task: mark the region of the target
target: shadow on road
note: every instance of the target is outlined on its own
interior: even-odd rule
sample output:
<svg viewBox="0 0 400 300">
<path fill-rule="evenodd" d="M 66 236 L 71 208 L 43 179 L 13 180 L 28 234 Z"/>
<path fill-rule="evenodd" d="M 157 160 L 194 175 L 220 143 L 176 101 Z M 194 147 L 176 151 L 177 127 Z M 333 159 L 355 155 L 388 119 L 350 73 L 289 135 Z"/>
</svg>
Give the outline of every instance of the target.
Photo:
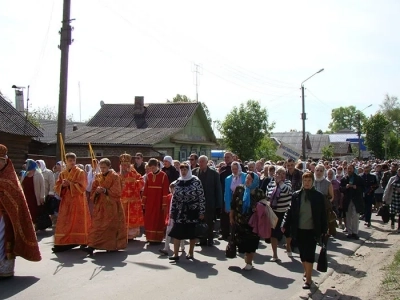
<svg viewBox="0 0 400 300">
<path fill-rule="evenodd" d="M 306 297 L 300 297 L 300 299 L 310 299 L 314 300 L 327 299 L 331 299 L 350 300 L 365 300 L 358 297 L 353 296 L 345 294 L 342 294 L 335 289 L 328 289 L 325 294 L 322 294 L 319 290 L 310 297 L 312 298 Z"/>
<path fill-rule="evenodd" d="M 36 277 L 32 276 L 13 276 L 15 277 L 0 280 L 0 299 L 6 299 L 11 298 L 26 289 L 38 282 L 40 279 Z"/>
<path fill-rule="evenodd" d="M 59 263 L 59 264 L 56 268 L 53 274 L 54 275 L 55 275 L 59 272 L 65 267 L 69 268 L 74 266 L 75 265 L 79 264 L 83 264 L 87 262 L 85 259 L 86 255 L 84 252 L 79 249 L 73 249 L 68 251 L 55 253 L 54 254 L 56 257 L 50 259 Z"/>
<path fill-rule="evenodd" d="M 195 259 L 193 260 L 186 260 L 182 255 L 179 262 L 171 262 L 171 265 L 174 265 L 175 267 L 179 267 L 183 269 L 188 272 L 195 274 L 197 279 L 207 279 L 211 276 L 215 276 L 218 274 L 218 270 L 214 269 L 215 264 L 210 263 L 205 261 L 200 261 Z"/>
<path fill-rule="evenodd" d="M 295 281 L 294 279 L 276 276 L 274 275 L 258 269 L 254 269 L 250 271 L 245 271 L 240 268 L 241 267 L 234 266 L 230 266 L 228 269 L 233 272 L 240 274 L 247 279 L 252 281 L 257 284 L 266 285 L 268 285 L 274 288 L 281 289 L 288 289 L 289 285 Z"/>
</svg>

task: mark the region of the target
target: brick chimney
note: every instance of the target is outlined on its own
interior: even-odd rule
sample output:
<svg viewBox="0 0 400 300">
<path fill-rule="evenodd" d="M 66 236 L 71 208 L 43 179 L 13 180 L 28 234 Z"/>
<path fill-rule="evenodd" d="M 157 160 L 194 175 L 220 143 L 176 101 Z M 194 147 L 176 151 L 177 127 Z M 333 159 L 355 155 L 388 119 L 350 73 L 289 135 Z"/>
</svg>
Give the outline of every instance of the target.
<svg viewBox="0 0 400 300">
<path fill-rule="evenodd" d="M 137 114 L 142 114 L 144 111 L 144 96 L 135 96 L 134 109 L 134 113 Z"/>
</svg>

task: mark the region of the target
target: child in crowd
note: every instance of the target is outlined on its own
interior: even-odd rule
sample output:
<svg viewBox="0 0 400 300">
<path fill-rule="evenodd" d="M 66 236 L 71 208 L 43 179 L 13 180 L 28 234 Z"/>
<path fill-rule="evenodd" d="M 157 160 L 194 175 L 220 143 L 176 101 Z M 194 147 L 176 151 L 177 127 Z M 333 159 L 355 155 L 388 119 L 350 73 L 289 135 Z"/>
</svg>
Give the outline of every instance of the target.
<svg viewBox="0 0 400 300">
<path fill-rule="evenodd" d="M 168 200 L 167 206 L 168 210 L 166 214 L 165 222 L 167 227 L 166 230 L 165 244 L 164 249 L 160 249 L 159 252 L 164 255 L 169 255 L 171 238 L 170 236 L 169 238 L 169 234 L 173 227 L 174 223 L 174 222 L 170 215 L 171 210 L 172 196 L 173 198 L 174 189 L 176 182 L 172 182 L 169 187 L 170 193 L 171 194 L 168 194 L 167 202 Z M 180 246 L 181 252 L 185 252 L 185 242 L 186 241 L 182 240 Z"/>
</svg>

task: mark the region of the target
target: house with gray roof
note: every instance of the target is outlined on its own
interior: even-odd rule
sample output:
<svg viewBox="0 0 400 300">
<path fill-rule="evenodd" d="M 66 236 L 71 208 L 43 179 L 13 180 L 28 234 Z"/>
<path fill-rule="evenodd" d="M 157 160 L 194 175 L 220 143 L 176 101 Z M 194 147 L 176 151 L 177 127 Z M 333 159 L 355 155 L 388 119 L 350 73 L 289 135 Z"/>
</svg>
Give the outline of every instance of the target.
<svg viewBox="0 0 400 300">
<path fill-rule="evenodd" d="M 8 101 L 0 95 L 0 143 L 6 145 L 8 149 L 8 155 L 13 162 L 16 169 L 19 171 L 27 158 L 30 143 L 33 137 L 42 137 L 43 133 L 36 126 L 31 123 L 25 115 L 21 113 Z"/>
<path fill-rule="evenodd" d="M 89 157 L 88 144 L 90 142 L 96 155 L 101 157 L 110 156 L 117 156 L 125 152 L 132 154 L 142 152 L 145 157 L 161 157 L 168 155 L 183 162 L 192 153 L 211 156 L 211 150 L 217 143 L 214 133 L 201 104 L 193 102 L 169 103 L 144 103 L 144 97 L 135 97 L 135 102 L 131 104 L 102 104 L 99 110 L 87 124 L 80 124 L 72 125 L 72 131 L 66 131 L 65 144 L 66 151 L 72 151 L 81 157 Z M 46 154 L 55 153 L 56 137 L 48 139 L 47 144 L 52 147 L 46 149 Z"/>
</svg>

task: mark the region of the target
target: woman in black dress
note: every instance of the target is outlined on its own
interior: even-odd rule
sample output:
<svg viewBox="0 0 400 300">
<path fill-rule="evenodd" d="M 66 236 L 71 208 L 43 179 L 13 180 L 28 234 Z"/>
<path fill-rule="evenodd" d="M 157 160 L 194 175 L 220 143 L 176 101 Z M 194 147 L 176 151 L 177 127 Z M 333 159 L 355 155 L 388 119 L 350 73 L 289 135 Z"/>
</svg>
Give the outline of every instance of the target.
<svg viewBox="0 0 400 300">
<path fill-rule="evenodd" d="M 257 202 L 265 198 L 263 191 L 259 187 L 259 176 L 253 172 L 248 172 L 245 183 L 246 184 L 237 186 L 232 197 L 230 215 L 230 223 L 234 228 L 236 244 L 237 244 L 239 253 L 245 253 L 245 257 L 244 257 L 246 265 L 243 269 L 248 271 L 253 269 L 252 261 L 255 253 L 258 248 L 260 239 L 258 235 L 253 232 L 253 228 L 249 225 L 249 221 L 255 209 Z"/>
<path fill-rule="evenodd" d="M 195 231 L 197 222 L 204 219 L 205 209 L 205 200 L 203 188 L 201 182 L 197 177 L 192 175 L 190 164 L 185 162 L 180 165 L 180 176 L 176 181 L 174 194 L 172 198 L 170 218 L 172 218 L 174 222 L 174 226 L 169 234 L 170 237 L 174 238 L 174 255 L 168 258 L 173 261 L 178 261 L 179 259 L 178 253 L 179 253 L 180 240 L 190 239 L 190 245 L 189 252 L 186 258 L 189 259 L 193 259 L 193 253 L 196 240 L 196 236 Z"/>
<path fill-rule="evenodd" d="M 303 289 L 310 289 L 312 281 L 311 278 L 315 258 L 316 244 L 324 238 L 327 232 L 327 216 L 325 206 L 325 196 L 314 188 L 314 175 L 310 172 L 305 172 L 302 177 L 302 189 L 293 193 L 291 205 L 289 209 L 286 213 L 281 226 L 282 233 L 290 229 L 291 236 L 297 240 L 297 244 L 299 249 L 300 255 L 304 270 L 303 278 L 304 282 Z"/>
</svg>

